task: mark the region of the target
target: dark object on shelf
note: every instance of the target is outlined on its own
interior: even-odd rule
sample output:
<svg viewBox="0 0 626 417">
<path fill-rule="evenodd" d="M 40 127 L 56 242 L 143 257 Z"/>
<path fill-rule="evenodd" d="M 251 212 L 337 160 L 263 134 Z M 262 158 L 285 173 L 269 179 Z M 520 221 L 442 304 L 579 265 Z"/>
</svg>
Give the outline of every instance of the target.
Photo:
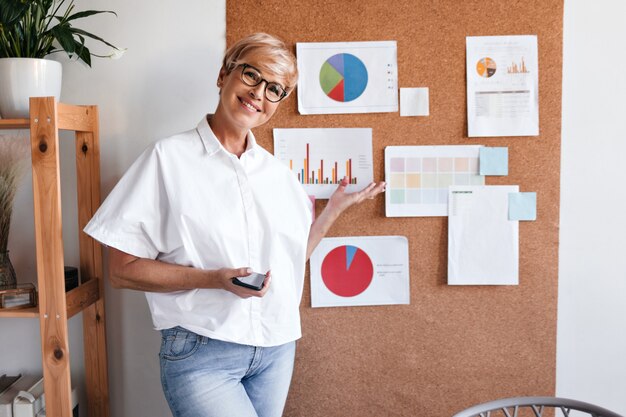
<svg viewBox="0 0 626 417">
<path fill-rule="evenodd" d="M 78 269 L 76 267 L 67 266 L 64 267 L 65 281 L 65 291 L 67 292 L 73 289 L 78 287 L 79 283 L 78 273 Z"/>
<path fill-rule="evenodd" d="M 8 376 L 4 373 L 0 378 L 0 394 L 2 393 L 6 390 L 21 377 L 21 374 L 20 374 L 16 376 Z"/>
<path fill-rule="evenodd" d="M 9 255 L 9 250 L 4 252 L 0 252 L 0 287 L 15 286 L 16 282 L 16 275 L 13 267 L 10 260 Z"/>
<path fill-rule="evenodd" d="M 6 287 L 0 287 L 0 309 L 16 309 L 34 307 L 37 305 L 37 298 L 35 286 L 31 283 L 26 284 L 19 284 L 15 286 Z"/>
</svg>

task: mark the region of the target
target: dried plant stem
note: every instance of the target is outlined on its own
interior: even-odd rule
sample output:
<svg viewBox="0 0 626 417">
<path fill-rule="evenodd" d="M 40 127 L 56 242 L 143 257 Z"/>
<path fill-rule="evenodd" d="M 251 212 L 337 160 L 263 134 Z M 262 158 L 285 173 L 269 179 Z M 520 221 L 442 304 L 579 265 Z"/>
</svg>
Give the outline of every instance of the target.
<svg viewBox="0 0 626 417">
<path fill-rule="evenodd" d="M 14 199 L 16 194 L 18 185 L 24 170 L 24 161 L 27 155 L 28 145 L 23 139 L 16 136 L 0 136 L 0 253 L 7 251 L 8 239 Z"/>
</svg>

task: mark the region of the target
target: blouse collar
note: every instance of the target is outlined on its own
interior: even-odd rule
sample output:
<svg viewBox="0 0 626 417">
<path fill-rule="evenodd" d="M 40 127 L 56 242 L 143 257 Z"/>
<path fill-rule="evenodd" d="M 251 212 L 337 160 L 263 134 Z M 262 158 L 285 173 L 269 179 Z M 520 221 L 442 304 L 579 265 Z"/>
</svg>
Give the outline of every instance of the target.
<svg viewBox="0 0 626 417">
<path fill-rule="evenodd" d="M 223 146 L 210 127 L 208 120 L 213 114 L 208 114 L 199 122 L 196 129 L 201 139 L 208 154 L 212 155 L 221 150 L 229 154 L 230 154 Z M 248 130 L 247 137 L 247 145 L 244 153 L 250 152 L 252 155 L 257 145 L 256 140 L 252 132 Z"/>
</svg>

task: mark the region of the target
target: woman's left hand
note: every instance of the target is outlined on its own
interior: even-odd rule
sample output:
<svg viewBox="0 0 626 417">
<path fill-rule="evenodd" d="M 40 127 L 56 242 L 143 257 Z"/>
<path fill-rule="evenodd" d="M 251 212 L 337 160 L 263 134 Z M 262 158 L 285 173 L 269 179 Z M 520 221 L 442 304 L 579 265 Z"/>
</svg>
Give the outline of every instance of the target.
<svg viewBox="0 0 626 417">
<path fill-rule="evenodd" d="M 346 188 L 348 185 L 348 178 L 344 177 L 340 182 L 339 186 L 331 196 L 328 203 L 327 208 L 334 211 L 338 214 L 354 204 L 359 203 L 366 199 L 372 199 L 377 195 L 385 190 L 386 183 L 384 181 L 377 183 L 373 182 L 360 191 L 352 193 L 346 193 Z"/>
<path fill-rule="evenodd" d="M 347 177 L 344 177 L 335 191 L 331 196 L 328 203 L 320 215 L 317 216 L 311 227 L 307 244 L 307 260 L 309 259 L 313 251 L 328 231 L 333 223 L 340 215 L 345 210 L 354 204 L 359 203 L 366 199 L 372 199 L 385 190 L 386 182 L 381 182 L 377 183 L 373 182 L 360 191 L 352 193 L 346 193 L 346 188 L 349 182 Z"/>
</svg>

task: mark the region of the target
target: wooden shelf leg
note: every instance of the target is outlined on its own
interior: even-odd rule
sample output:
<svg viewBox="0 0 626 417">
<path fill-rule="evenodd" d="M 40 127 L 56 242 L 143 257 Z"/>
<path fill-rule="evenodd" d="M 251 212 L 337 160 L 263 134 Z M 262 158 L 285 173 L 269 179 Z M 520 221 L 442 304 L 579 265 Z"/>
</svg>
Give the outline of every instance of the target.
<svg viewBox="0 0 626 417">
<path fill-rule="evenodd" d="M 65 299 L 63 253 L 59 156 L 59 145 L 56 104 L 53 97 L 30 98 L 30 125 L 34 204 L 35 236 L 36 243 L 42 359 L 46 405 L 46 416 L 51 417 L 64 417 L 71 416 L 71 390 L 66 303 Z"/>
<path fill-rule="evenodd" d="M 78 205 L 79 211 L 78 215 L 80 258 L 80 272 L 83 279 L 98 277 L 103 277 L 102 248 L 98 243 L 82 231 L 100 205 L 100 179 L 98 135 L 98 118 L 96 106 L 90 106 L 87 113 L 92 119 L 90 125 L 95 128 L 92 132 L 76 132 L 76 158 Z M 109 417 L 109 407 L 108 380 L 104 304 L 104 279 L 99 279 L 99 291 L 100 297 L 98 301 L 83 311 L 84 352 L 86 381 L 89 416 L 94 417 Z"/>
</svg>

